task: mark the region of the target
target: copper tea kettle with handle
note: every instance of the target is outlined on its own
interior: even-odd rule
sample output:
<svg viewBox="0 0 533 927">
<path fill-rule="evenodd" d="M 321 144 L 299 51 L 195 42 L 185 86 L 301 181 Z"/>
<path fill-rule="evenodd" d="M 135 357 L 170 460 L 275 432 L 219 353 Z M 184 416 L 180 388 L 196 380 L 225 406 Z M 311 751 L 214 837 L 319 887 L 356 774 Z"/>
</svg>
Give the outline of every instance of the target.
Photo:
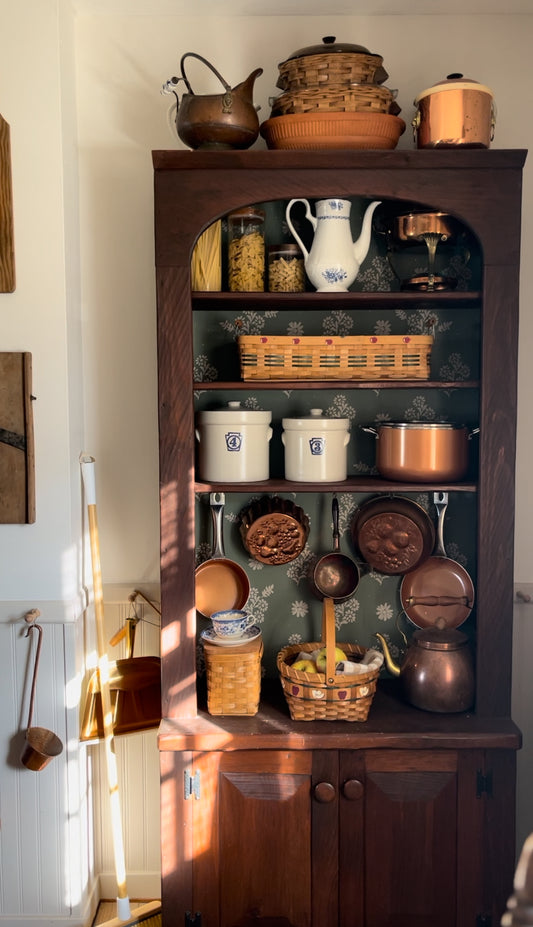
<svg viewBox="0 0 533 927">
<path fill-rule="evenodd" d="M 427 711 L 443 713 L 462 712 L 472 707 L 475 689 L 473 663 L 467 635 L 460 631 L 446 627 L 443 620 L 431 628 L 421 629 L 414 633 L 401 665 L 394 663 L 386 639 L 379 633 L 374 634 L 382 644 L 387 668 L 392 675 L 399 677 L 406 700 L 415 706 Z"/>
<path fill-rule="evenodd" d="M 233 88 L 210 62 L 197 53 L 187 52 L 182 56 L 180 64 L 181 77 L 171 77 L 162 88 L 163 93 L 174 93 L 177 100 L 175 118 L 176 130 L 180 139 L 192 149 L 246 149 L 254 143 L 259 133 L 259 122 L 256 109 L 253 103 L 253 88 L 256 78 L 263 73 L 263 68 L 257 68 L 243 81 Z M 220 81 L 224 88 L 224 93 L 218 94 L 199 95 L 195 94 L 185 72 L 184 61 L 191 57 L 204 63 Z M 188 92 L 183 94 L 180 101 L 175 88 L 182 80 Z"/>
</svg>

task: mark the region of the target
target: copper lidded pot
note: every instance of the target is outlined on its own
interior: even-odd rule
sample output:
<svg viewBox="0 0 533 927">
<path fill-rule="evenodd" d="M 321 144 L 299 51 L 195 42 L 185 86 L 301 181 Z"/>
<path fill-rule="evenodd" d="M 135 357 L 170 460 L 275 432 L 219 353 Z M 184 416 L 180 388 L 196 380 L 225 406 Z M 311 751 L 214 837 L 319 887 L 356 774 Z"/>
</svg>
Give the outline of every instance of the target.
<svg viewBox="0 0 533 927">
<path fill-rule="evenodd" d="M 400 423 L 388 422 L 379 424 L 376 428 L 362 427 L 363 431 L 373 434 L 377 438 L 376 467 L 381 477 L 392 480 L 429 482 L 438 481 L 458 481 L 466 476 L 469 466 L 469 444 L 471 437 L 480 430 L 474 428 L 470 433 L 465 425 L 458 425 L 442 422 L 414 422 Z"/>
<path fill-rule="evenodd" d="M 451 148 L 460 146 L 470 148 L 489 148 L 494 136 L 495 118 L 495 107 L 492 90 L 473 79 L 464 78 L 460 73 L 452 73 L 446 79 L 421 92 L 414 101 L 417 110 L 412 122 L 414 138 L 418 148 Z"/>
</svg>

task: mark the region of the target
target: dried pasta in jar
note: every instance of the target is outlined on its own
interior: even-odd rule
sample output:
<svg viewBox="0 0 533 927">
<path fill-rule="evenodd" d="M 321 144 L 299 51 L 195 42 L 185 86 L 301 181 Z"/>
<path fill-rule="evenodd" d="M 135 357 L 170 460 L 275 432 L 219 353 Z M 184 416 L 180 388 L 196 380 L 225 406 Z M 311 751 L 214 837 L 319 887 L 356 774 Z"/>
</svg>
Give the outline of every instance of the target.
<svg viewBox="0 0 533 927">
<path fill-rule="evenodd" d="M 264 221 L 265 216 L 264 211 L 253 207 L 248 207 L 229 214 L 228 219 L 228 280 L 229 290 L 233 292 L 264 292 L 265 264 Z"/>
<path fill-rule="evenodd" d="M 305 290 L 305 269 L 303 255 L 297 244 L 286 244 L 270 246 L 268 250 L 268 288 L 270 292 L 301 292 Z"/>
</svg>

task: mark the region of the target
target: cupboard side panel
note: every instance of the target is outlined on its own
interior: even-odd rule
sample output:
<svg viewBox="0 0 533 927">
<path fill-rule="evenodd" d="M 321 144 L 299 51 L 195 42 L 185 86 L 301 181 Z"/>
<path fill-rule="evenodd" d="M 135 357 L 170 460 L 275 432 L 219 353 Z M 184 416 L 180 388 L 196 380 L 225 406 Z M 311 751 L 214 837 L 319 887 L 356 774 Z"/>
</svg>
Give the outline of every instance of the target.
<svg viewBox="0 0 533 927">
<path fill-rule="evenodd" d="M 193 808 L 192 801 L 184 801 L 184 774 L 186 769 L 192 769 L 192 753 L 160 752 L 161 794 L 161 852 L 162 904 L 163 920 L 166 926 L 179 925 L 183 924 L 185 911 L 190 910 L 193 902 L 192 882 L 193 874 Z"/>
<path fill-rule="evenodd" d="M 157 274 L 158 318 L 160 467 L 162 646 L 162 717 L 194 717 L 196 713 L 196 679 L 194 585 L 195 556 L 194 533 L 194 413 L 191 391 L 188 387 L 192 378 L 192 342 L 189 271 L 182 268 L 160 269 Z"/>
<path fill-rule="evenodd" d="M 477 598 L 477 686 L 476 713 L 483 716 L 507 717 L 510 713 L 511 683 L 513 596 L 514 504 L 518 326 L 518 281 L 516 267 L 489 267 L 485 268 L 481 371 L 482 377 L 481 393 L 478 547 Z"/>
</svg>

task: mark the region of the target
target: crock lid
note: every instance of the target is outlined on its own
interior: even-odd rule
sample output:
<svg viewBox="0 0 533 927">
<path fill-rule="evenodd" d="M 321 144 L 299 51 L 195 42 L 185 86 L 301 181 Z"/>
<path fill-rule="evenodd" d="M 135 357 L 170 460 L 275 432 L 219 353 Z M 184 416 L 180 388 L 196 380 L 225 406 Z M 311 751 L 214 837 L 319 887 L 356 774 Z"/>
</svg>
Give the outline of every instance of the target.
<svg viewBox="0 0 533 927">
<path fill-rule="evenodd" d="M 345 430 L 349 428 L 349 419 L 343 418 L 336 418 L 328 416 L 323 416 L 322 409 L 310 409 L 310 416 L 303 416 L 292 418 L 282 418 L 282 427 L 287 430 L 308 429 L 315 423 L 321 430 Z"/>
<path fill-rule="evenodd" d="M 493 97 L 492 91 L 486 86 L 472 79 L 466 78 L 460 73 L 452 73 L 446 77 L 446 79 L 437 83 L 429 88 L 421 92 L 414 100 L 414 105 L 417 106 L 419 101 L 431 94 L 442 91 L 455 90 L 475 90 L 479 92 L 486 93 Z"/>
<path fill-rule="evenodd" d="M 226 408 L 215 410 L 207 410 L 198 413 L 198 422 L 202 424 L 218 424 L 222 423 L 257 424 L 270 423 L 272 415 L 271 411 L 263 411 L 243 409 L 239 401 L 230 401 Z"/>
</svg>

